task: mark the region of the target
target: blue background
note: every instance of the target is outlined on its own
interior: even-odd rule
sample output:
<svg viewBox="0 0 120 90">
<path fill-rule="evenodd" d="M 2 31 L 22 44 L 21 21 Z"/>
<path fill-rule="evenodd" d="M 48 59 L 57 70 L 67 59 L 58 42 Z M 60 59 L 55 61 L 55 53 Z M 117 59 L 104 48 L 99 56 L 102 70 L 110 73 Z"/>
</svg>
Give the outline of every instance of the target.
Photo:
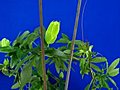
<svg viewBox="0 0 120 90">
<path fill-rule="evenodd" d="M 106 57 L 107 57 L 109 63 L 110 63 L 115 59 L 120 56 L 120 4 L 119 6 L 120 0 L 88 0 L 84 16 L 84 37 L 86 41 L 90 41 L 90 43 L 94 45 L 94 50 L 99 52 Z M 28 30 L 33 31 L 34 29 L 35 28 L 39 26 L 39 19 L 38 0 L 0 0 L 0 40 L 4 37 L 8 38 L 11 42 L 15 39 L 19 32 L 24 32 L 22 31 Z M 57 20 L 61 22 L 61 30 L 59 35 L 58 38 L 60 38 L 62 32 L 63 33 L 67 34 L 71 39 L 73 30 L 75 17 L 77 2 L 77 0 L 43 0 L 43 6 L 44 26 L 47 27 L 52 20 Z M 89 84 L 89 77 L 86 76 L 82 81 L 81 76 L 79 73 L 78 65 L 73 65 L 75 69 L 75 73 L 72 70 L 70 79 L 69 90 L 83 90 L 83 89 L 88 82 Z M 0 75 L 0 90 L 10 90 L 10 88 L 13 83 L 13 78 L 11 78 L 4 76 L 1 72 Z M 77 39 L 81 39 L 81 31 L 80 22 L 77 35 Z M 117 83 L 120 89 L 120 75 L 119 75 L 114 78 L 114 79 Z M 2 62 L 5 55 L 1 54 L 0 55 L 0 62 Z M 83 0 L 82 7 L 85 1 Z"/>
</svg>

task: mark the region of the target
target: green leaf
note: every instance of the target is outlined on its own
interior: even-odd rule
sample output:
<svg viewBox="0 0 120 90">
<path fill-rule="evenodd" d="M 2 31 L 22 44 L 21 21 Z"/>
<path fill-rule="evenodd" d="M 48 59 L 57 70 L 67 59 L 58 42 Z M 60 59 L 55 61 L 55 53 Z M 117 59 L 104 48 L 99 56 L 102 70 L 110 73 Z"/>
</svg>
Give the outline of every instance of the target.
<svg viewBox="0 0 120 90">
<path fill-rule="evenodd" d="M 39 75 L 42 76 L 42 64 L 40 56 L 36 56 L 35 58 L 34 56 L 35 66 Z"/>
<path fill-rule="evenodd" d="M 35 55 L 31 55 L 27 56 L 17 64 L 16 69 L 15 67 L 15 71 L 16 73 L 19 69 L 24 63 L 25 62 L 28 60 L 32 59 L 34 56 Z"/>
<path fill-rule="evenodd" d="M 89 50 L 91 53 L 93 46 L 93 45 L 89 46 Z"/>
<path fill-rule="evenodd" d="M 57 56 L 66 58 L 66 57 L 65 53 L 59 50 L 60 49 L 51 48 L 47 48 L 49 49 L 45 50 L 45 54 L 50 57 L 52 57 Z"/>
<path fill-rule="evenodd" d="M 118 90 L 117 84 L 116 83 L 112 78 L 108 77 L 108 78 L 110 81 L 117 89 Z"/>
<path fill-rule="evenodd" d="M 21 89 L 25 86 L 23 85 L 26 85 L 26 83 L 30 82 L 31 78 L 32 70 L 31 62 L 27 63 L 29 64 L 24 65 L 23 69 L 20 76 L 21 76 L 21 83 L 20 87 Z"/>
<path fill-rule="evenodd" d="M 108 83 L 106 82 L 104 77 L 101 77 L 101 83 L 103 87 L 108 89 L 109 90 L 110 89 Z"/>
<path fill-rule="evenodd" d="M 13 46 L 15 46 L 17 44 L 22 42 L 22 40 L 26 38 L 30 33 L 29 31 L 25 31 L 20 37 L 19 35 L 15 41 L 14 39 Z"/>
<path fill-rule="evenodd" d="M 15 64 L 16 66 L 19 60 L 16 55 L 16 52 L 15 54 L 11 56 L 10 65 L 11 68 L 14 68 Z"/>
<path fill-rule="evenodd" d="M 65 39 L 69 40 L 69 38 L 66 34 L 62 33 L 62 37 Z"/>
<path fill-rule="evenodd" d="M 31 86 L 30 90 L 40 90 L 38 89 L 42 87 L 42 82 L 40 78 L 35 75 L 36 76 L 32 76 L 31 82 Z"/>
<path fill-rule="evenodd" d="M 104 57 L 96 57 L 92 59 L 91 62 L 96 63 L 106 62 L 108 60 Z"/>
<path fill-rule="evenodd" d="M 58 74 L 60 72 L 62 63 L 61 62 L 59 58 L 54 58 L 55 67 Z"/>
<path fill-rule="evenodd" d="M 19 38 L 21 39 L 19 40 L 22 40 L 26 38 L 30 33 L 29 31 L 25 31 Z"/>
<path fill-rule="evenodd" d="M 62 38 L 57 41 L 57 43 L 69 43 L 70 41 L 68 36 L 62 33 Z"/>
<path fill-rule="evenodd" d="M 64 50 L 65 55 L 66 54 L 70 54 L 70 51 L 72 50 Z"/>
<path fill-rule="evenodd" d="M 84 69 L 85 65 L 86 58 L 85 60 L 85 58 L 81 58 L 80 61 L 80 65 L 81 69 Z"/>
<path fill-rule="evenodd" d="M 55 67 L 58 74 L 60 71 L 59 64 L 57 63 L 55 63 Z"/>
<path fill-rule="evenodd" d="M 113 77 L 119 74 L 119 68 L 115 68 L 117 69 L 114 69 L 108 72 L 109 75 Z"/>
<path fill-rule="evenodd" d="M 13 49 L 12 47 L 0 47 L 0 52 L 4 53 L 8 53 L 14 50 Z"/>
<path fill-rule="evenodd" d="M 4 65 L 7 66 L 9 64 L 9 60 L 7 59 L 4 60 Z"/>
<path fill-rule="evenodd" d="M 14 47 L 17 43 L 21 43 L 21 41 L 27 37 L 30 33 L 29 31 L 25 31 L 22 35 L 17 35 L 19 36 L 15 39 L 17 40 L 14 40 L 13 45 Z"/>
<path fill-rule="evenodd" d="M 60 22 L 54 21 L 52 21 L 48 27 L 48 28 L 45 34 L 45 40 L 47 43 L 48 44 L 53 44 L 55 41 L 59 32 L 60 28 Z"/>
<path fill-rule="evenodd" d="M 75 40 L 75 44 L 79 46 L 77 47 L 81 46 L 80 47 L 84 45 L 84 42 L 80 40 Z"/>
<path fill-rule="evenodd" d="M 63 47 L 59 47 L 58 50 L 63 51 L 67 49 L 67 47 L 65 46 L 61 46 Z"/>
<path fill-rule="evenodd" d="M 108 72 L 107 70 L 108 74 L 110 72 L 115 68 L 117 68 L 115 67 L 119 64 L 120 58 L 119 58 L 114 61 L 112 63 L 108 68 Z"/>
<path fill-rule="evenodd" d="M 9 72 L 8 69 L 4 68 L 2 68 L 2 73 L 7 76 L 9 76 Z"/>
<path fill-rule="evenodd" d="M 90 84 L 88 84 L 85 88 L 84 90 L 90 90 Z"/>
<path fill-rule="evenodd" d="M 34 33 L 29 34 L 27 37 L 20 46 L 21 47 L 27 46 L 27 44 L 30 48 L 32 42 L 33 43 L 39 36 L 39 34 L 37 34 L 33 32 Z"/>
<path fill-rule="evenodd" d="M 80 61 L 80 73 L 82 74 L 82 78 L 83 78 L 85 73 L 86 73 L 86 67 L 85 69 L 86 65 L 85 64 L 86 58 L 81 58 Z"/>
<path fill-rule="evenodd" d="M 13 85 L 12 85 L 11 89 L 16 89 L 20 87 L 20 84 L 18 82 L 16 83 Z"/>
<path fill-rule="evenodd" d="M 3 64 L 0 64 L 0 69 L 1 71 L 4 66 Z"/>
<path fill-rule="evenodd" d="M 101 72 L 101 69 L 97 66 L 94 64 L 90 64 L 91 67 L 95 70 L 99 72 Z"/>
<path fill-rule="evenodd" d="M 39 90 L 42 90 L 42 87 L 40 87 Z"/>
<path fill-rule="evenodd" d="M 57 40 L 57 43 L 68 43 L 66 39 L 60 38 L 62 39 Z"/>
</svg>

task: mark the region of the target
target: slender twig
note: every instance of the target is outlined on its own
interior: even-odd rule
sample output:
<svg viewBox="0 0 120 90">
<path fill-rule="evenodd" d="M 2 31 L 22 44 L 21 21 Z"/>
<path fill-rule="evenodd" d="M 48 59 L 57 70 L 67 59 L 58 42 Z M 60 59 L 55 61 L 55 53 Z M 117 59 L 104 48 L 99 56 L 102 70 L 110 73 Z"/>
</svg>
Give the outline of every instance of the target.
<svg viewBox="0 0 120 90">
<path fill-rule="evenodd" d="M 75 22 L 73 35 L 72 39 L 72 43 L 70 56 L 70 60 L 68 65 L 68 69 L 66 79 L 65 86 L 65 90 L 69 89 L 68 88 L 69 80 L 71 67 L 73 55 L 74 47 L 76 36 L 78 24 L 80 14 L 81 0 L 78 0 L 77 10 L 76 14 L 76 18 Z"/>
<path fill-rule="evenodd" d="M 85 3 L 84 3 L 81 15 L 81 29 L 82 41 L 84 41 L 84 15 L 86 7 L 88 0 L 85 0 Z"/>
<path fill-rule="evenodd" d="M 42 68 L 43 76 L 43 80 L 44 90 L 47 90 L 47 86 L 46 77 L 46 72 L 45 61 L 45 57 L 44 44 L 44 38 L 43 25 L 43 21 L 42 8 L 42 0 L 39 0 L 39 6 L 40 10 L 39 8 L 40 20 L 40 26 L 41 40 L 41 50 L 42 56 L 41 54 L 42 60 Z"/>
</svg>

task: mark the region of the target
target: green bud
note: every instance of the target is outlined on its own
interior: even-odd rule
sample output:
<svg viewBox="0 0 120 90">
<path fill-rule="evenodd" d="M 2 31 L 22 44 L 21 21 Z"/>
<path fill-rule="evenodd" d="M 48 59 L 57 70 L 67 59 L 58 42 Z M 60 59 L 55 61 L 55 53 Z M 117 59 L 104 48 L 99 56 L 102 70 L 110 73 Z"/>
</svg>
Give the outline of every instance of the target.
<svg viewBox="0 0 120 90">
<path fill-rule="evenodd" d="M 9 60 L 7 59 L 4 60 L 4 65 L 7 66 L 9 64 Z"/>
<path fill-rule="evenodd" d="M 45 40 L 49 46 L 49 44 L 53 44 L 55 41 L 59 32 L 60 28 L 60 22 L 54 21 L 52 21 L 49 25 L 47 30 L 45 34 Z"/>
<path fill-rule="evenodd" d="M 62 71 L 59 75 L 60 78 L 64 78 L 64 73 Z"/>
<path fill-rule="evenodd" d="M 8 39 L 4 38 L 0 41 L 0 47 L 5 47 L 10 46 L 10 41 Z"/>
<path fill-rule="evenodd" d="M 91 53 L 93 46 L 93 45 L 89 46 L 89 50 Z"/>
</svg>

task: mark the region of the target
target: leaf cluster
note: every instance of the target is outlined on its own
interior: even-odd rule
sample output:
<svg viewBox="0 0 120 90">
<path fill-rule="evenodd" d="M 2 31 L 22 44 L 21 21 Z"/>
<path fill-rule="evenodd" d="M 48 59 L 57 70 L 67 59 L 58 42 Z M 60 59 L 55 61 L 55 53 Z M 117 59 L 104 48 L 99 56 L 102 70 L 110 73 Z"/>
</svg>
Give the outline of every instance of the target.
<svg viewBox="0 0 120 90">
<path fill-rule="evenodd" d="M 14 75 L 14 83 L 11 89 L 15 89 L 18 88 L 21 90 L 25 89 L 23 88 L 27 88 L 30 90 L 42 90 L 43 88 L 43 76 L 42 71 L 41 56 L 41 52 L 40 45 L 36 44 L 36 40 L 40 37 L 39 28 L 39 27 L 32 32 L 26 31 L 18 36 L 14 41 L 10 44 L 7 39 L 3 39 L 5 40 L 4 44 L 2 44 L 3 40 L 0 44 L 0 52 L 5 53 L 6 53 L 5 58 L 3 64 L 0 64 L 0 71 L 4 74 L 10 77 Z M 75 48 L 73 56 L 73 60 L 79 62 L 80 72 L 82 76 L 83 79 L 85 74 L 86 74 L 91 76 L 91 82 L 87 85 L 85 89 L 88 90 L 93 89 L 97 89 L 106 88 L 110 90 L 111 88 L 108 83 L 108 82 L 112 82 L 114 86 L 118 89 L 116 82 L 111 78 L 119 74 L 119 68 L 116 68 L 119 63 L 120 59 L 120 58 L 114 60 L 110 66 L 108 66 L 108 62 L 106 58 L 100 55 L 96 52 L 93 52 L 92 47 L 93 49 L 93 45 L 90 45 L 89 42 L 84 42 L 76 39 L 75 44 Z M 54 43 L 56 38 L 59 31 L 59 26 L 58 26 L 54 28 L 56 29 L 57 28 L 58 30 L 56 34 L 56 36 L 54 32 L 44 30 L 45 36 L 45 60 L 47 66 L 48 64 L 48 67 L 46 71 L 46 76 L 47 80 L 48 90 L 63 90 L 64 88 L 65 82 L 64 77 L 65 79 L 64 72 L 68 71 L 67 70 L 67 67 L 70 56 L 71 42 L 71 41 L 67 35 L 63 34 L 62 33 L 62 38 L 61 38 L 55 43 L 61 43 L 64 45 L 62 46 L 57 48 L 51 47 L 48 45 Z M 57 73 L 58 73 L 58 76 L 55 76 L 49 68 L 52 65 L 54 65 Z M 49 26 L 49 30 L 51 30 L 50 28 Z M 51 80 L 53 81 L 55 82 L 51 82 Z M 54 37 L 51 36 L 53 35 Z"/>
</svg>

